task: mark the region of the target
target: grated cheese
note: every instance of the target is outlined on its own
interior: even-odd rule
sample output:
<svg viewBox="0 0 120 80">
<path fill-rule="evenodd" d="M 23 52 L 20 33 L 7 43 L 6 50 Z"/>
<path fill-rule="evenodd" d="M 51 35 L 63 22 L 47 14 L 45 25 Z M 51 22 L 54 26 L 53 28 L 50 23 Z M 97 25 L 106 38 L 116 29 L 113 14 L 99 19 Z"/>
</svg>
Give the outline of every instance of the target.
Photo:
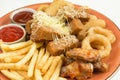
<svg viewBox="0 0 120 80">
<path fill-rule="evenodd" d="M 50 27 L 52 28 L 59 33 L 62 34 L 68 35 L 70 33 L 69 28 L 65 26 L 65 22 L 60 20 L 60 18 L 53 16 L 55 17 L 52 17 L 48 15 L 47 14 L 47 13 L 40 11 L 38 11 L 34 13 L 33 18 L 33 24 L 32 25 L 36 24 L 37 22 L 37 25 L 41 25 L 39 27 L 41 26 Z"/>
</svg>

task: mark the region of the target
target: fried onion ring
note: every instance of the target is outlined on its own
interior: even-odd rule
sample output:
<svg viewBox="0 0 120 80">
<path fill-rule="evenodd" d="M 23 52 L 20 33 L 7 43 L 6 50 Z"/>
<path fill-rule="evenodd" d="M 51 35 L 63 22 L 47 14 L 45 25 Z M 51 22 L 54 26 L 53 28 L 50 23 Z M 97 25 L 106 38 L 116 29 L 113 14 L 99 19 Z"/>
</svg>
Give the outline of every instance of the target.
<svg viewBox="0 0 120 80">
<path fill-rule="evenodd" d="M 109 56 L 111 50 L 111 45 L 109 41 L 108 38 L 105 37 L 105 36 L 99 34 L 89 35 L 82 41 L 82 48 L 84 48 L 84 49 L 96 49 L 96 48 L 92 47 L 92 44 L 95 44 L 98 43 L 98 46 L 104 47 L 102 49 L 101 48 L 97 48 L 98 51 L 98 50 L 101 58 L 103 58 Z M 96 46 L 96 45 L 93 45 Z M 91 43 L 93 43 L 91 44 Z M 100 45 L 99 45 L 100 44 Z"/>
<path fill-rule="evenodd" d="M 100 19 L 96 19 L 92 18 L 94 19 L 90 19 L 84 26 L 89 29 L 89 28 L 99 26 L 105 28 L 106 26 L 106 24 L 104 20 Z"/>
<path fill-rule="evenodd" d="M 112 32 L 112 31 L 109 30 L 104 28 L 98 27 L 91 27 L 88 31 L 88 35 L 99 34 L 103 35 L 108 38 L 111 43 L 115 42 L 116 39 L 115 36 Z"/>
</svg>

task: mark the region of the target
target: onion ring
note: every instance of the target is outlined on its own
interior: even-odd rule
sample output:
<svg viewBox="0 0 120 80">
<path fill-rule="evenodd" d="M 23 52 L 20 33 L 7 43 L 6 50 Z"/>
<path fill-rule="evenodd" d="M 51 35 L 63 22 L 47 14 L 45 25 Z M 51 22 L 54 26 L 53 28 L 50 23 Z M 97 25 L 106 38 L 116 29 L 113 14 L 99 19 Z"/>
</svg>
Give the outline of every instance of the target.
<svg viewBox="0 0 120 80">
<path fill-rule="evenodd" d="M 105 28 L 106 26 L 106 24 L 104 20 L 100 19 L 96 19 L 92 18 L 94 19 L 90 19 L 84 26 L 89 29 L 89 28 L 99 26 Z"/>
<path fill-rule="evenodd" d="M 110 30 L 99 27 L 91 27 L 88 31 L 88 35 L 99 34 L 103 35 L 108 38 L 108 39 L 111 43 L 115 42 L 116 39 L 114 34 L 113 34 L 111 30 L 110 32 Z"/>
<path fill-rule="evenodd" d="M 91 43 L 95 43 L 93 42 L 97 43 L 101 43 L 102 45 L 101 46 L 105 48 L 101 49 L 97 49 L 99 52 L 100 58 L 103 58 L 109 56 L 111 49 L 111 45 L 108 39 L 109 38 L 107 38 L 104 36 L 99 34 L 96 34 L 92 35 L 88 35 L 82 42 L 82 48 L 87 49 L 94 49 L 91 45 Z"/>
</svg>

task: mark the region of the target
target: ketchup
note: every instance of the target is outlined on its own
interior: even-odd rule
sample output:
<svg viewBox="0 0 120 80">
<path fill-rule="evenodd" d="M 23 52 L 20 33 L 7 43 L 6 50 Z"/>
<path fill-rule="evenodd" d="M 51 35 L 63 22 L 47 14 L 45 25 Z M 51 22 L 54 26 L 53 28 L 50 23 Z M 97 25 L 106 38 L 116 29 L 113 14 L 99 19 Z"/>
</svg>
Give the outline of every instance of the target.
<svg viewBox="0 0 120 80">
<path fill-rule="evenodd" d="M 0 30 L 0 39 L 1 39 L 5 42 L 11 42 L 15 41 L 19 39 L 23 36 L 24 33 L 22 29 L 18 27 L 14 26 L 7 26 L 9 27 L 5 27 L 1 29 Z"/>
<path fill-rule="evenodd" d="M 33 13 L 28 11 L 23 11 L 21 12 L 20 12 L 14 15 L 13 20 L 18 23 L 26 23 L 27 21 L 32 19 L 32 17 Z"/>
</svg>

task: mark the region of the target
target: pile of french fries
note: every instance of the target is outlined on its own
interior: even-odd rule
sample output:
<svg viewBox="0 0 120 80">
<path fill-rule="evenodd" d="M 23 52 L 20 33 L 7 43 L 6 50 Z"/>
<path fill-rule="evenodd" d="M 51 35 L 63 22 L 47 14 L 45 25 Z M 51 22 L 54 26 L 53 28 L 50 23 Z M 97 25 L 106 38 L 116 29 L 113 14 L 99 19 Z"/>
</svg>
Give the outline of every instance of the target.
<svg viewBox="0 0 120 80">
<path fill-rule="evenodd" d="M 0 46 L 3 52 L 0 55 L 0 72 L 2 73 L 11 80 L 68 80 L 64 78 L 63 78 L 59 76 L 61 67 L 62 65 L 62 56 L 51 56 L 49 52 L 47 52 L 43 46 L 43 45 L 42 41 L 41 43 L 37 43 L 33 42 L 30 40 L 29 41 L 17 43 L 15 44 L 8 45 L 1 42 L 0 41 Z"/>
</svg>

